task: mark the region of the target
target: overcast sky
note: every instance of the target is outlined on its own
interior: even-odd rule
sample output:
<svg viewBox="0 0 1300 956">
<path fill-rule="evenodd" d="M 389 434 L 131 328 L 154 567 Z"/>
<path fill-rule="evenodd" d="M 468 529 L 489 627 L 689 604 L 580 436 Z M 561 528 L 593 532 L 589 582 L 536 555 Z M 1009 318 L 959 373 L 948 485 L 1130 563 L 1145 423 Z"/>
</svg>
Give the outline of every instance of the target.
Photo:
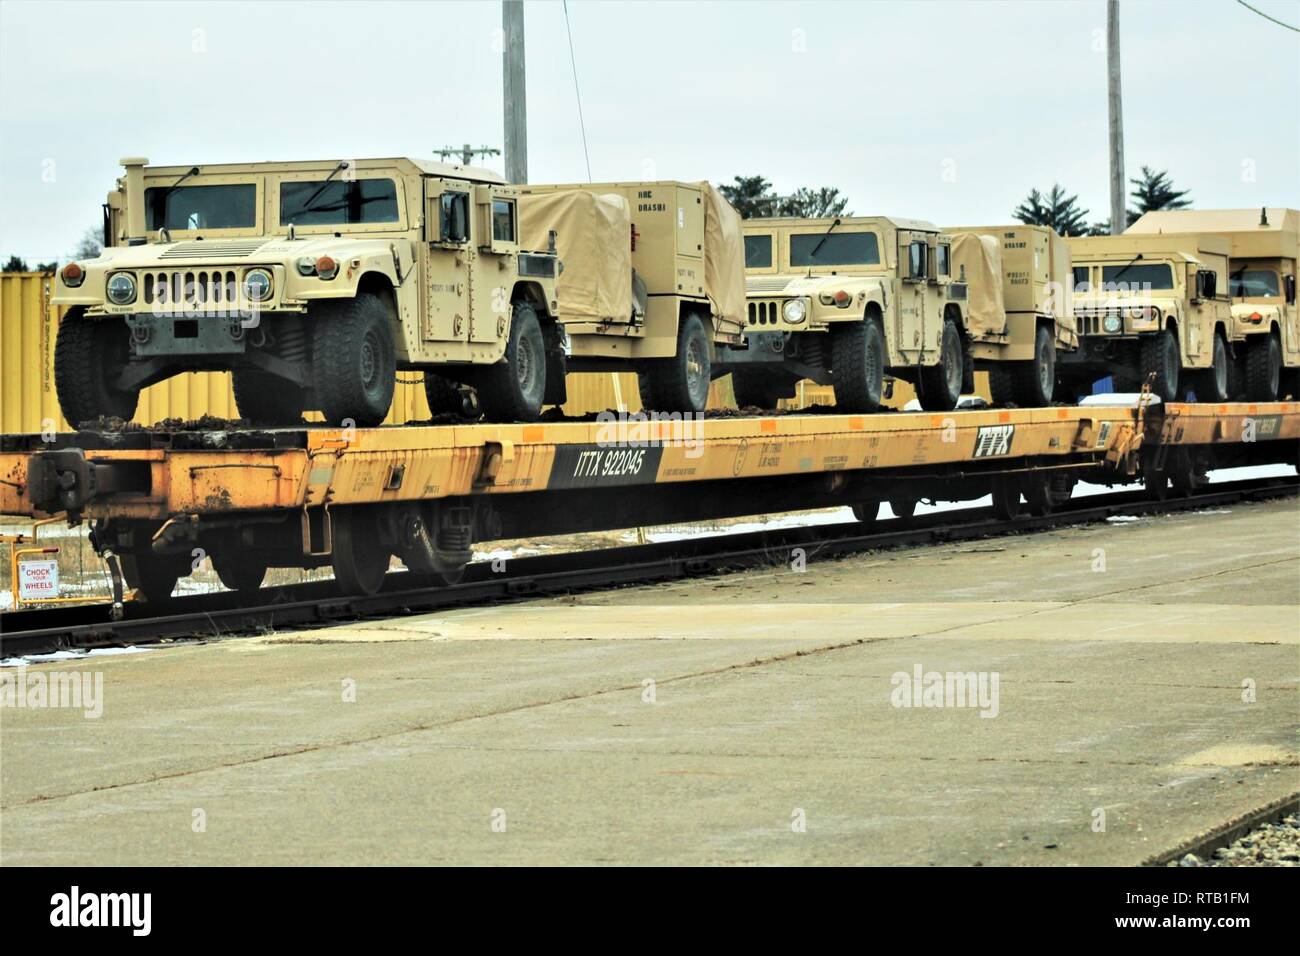
<svg viewBox="0 0 1300 956">
<path fill-rule="evenodd" d="M 895 214 L 950 224 L 999 224 L 1032 186 L 1065 185 L 1097 221 L 1108 218 L 1105 17 L 1103 0 L 1015 2 L 571 2 L 569 9 L 594 179 L 729 179 L 738 174 L 763 174 L 784 194 L 801 185 L 840 187 L 857 214 Z M 410 155 L 424 158 L 446 144 L 502 145 L 499 2 L 68 3 L 3 1 L 0 5 L 0 257 L 63 258 L 98 214 L 123 155 L 143 155 L 160 164 Z M 1126 163 L 1131 176 L 1144 164 L 1167 169 L 1201 207 L 1300 206 L 1300 37 L 1231 1 L 1121 2 Z M 530 180 L 535 182 L 584 181 L 586 172 L 562 5 L 538 0 L 526 4 Z M 1290 23 L 1300 23 L 1296 0 L 1252 0 L 1253 5 Z"/>
</svg>

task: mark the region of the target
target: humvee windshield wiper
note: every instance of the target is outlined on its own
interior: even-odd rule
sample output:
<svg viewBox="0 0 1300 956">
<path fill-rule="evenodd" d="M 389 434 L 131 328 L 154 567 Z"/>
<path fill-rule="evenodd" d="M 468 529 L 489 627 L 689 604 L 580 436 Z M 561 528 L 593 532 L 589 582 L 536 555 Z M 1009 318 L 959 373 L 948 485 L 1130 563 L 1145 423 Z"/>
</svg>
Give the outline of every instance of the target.
<svg viewBox="0 0 1300 956">
<path fill-rule="evenodd" d="M 1143 253 L 1138 253 L 1135 257 L 1111 277 L 1111 282 L 1117 281 L 1130 267 L 1143 258 Z"/>
<path fill-rule="evenodd" d="M 185 180 L 199 174 L 200 168 L 195 166 L 182 175 L 163 193 L 154 199 L 153 209 L 155 221 L 165 221 L 166 216 L 167 200 L 180 186 Z"/>
<path fill-rule="evenodd" d="M 814 247 L 809 254 L 809 261 L 815 259 L 817 253 L 825 242 L 834 228 L 841 224 L 841 219 L 837 216 L 829 228 L 828 228 L 819 241 Z"/>
<path fill-rule="evenodd" d="M 299 216 L 312 211 L 318 211 L 313 209 L 312 205 L 321 195 L 326 189 L 335 176 L 341 171 L 348 168 L 349 162 L 346 159 L 337 165 L 322 183 L 321 185 L 298 211 Z"/>
</svg>

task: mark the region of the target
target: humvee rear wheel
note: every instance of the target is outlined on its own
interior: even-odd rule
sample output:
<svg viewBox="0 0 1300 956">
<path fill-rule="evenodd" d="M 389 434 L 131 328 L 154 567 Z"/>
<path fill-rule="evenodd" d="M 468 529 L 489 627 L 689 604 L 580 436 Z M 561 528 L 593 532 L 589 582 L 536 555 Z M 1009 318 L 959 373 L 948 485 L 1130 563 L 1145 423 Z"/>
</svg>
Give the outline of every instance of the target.
<svg viewBox="0 0 1300 956">
<path fill-rule="evenodd" d="M 706 409 L 711 378 L 710 337 L 704 321 L 698 314 L 689 314 L 682 319 L 679 328 L 675 355 L 671 358 L 646 361 L 637 377 L 642 404 L 646 410 L 691 413 L 702 412 Z"/>
<path fill-rule="evenodd" d="M 237 551 L 217 554 L 212 557 L 213 568 L 222 584 L 230 590 L 239 591 L 258 590 L 262 585 L 268 568 L 267 561 L 245 551 Z"/>
<path fill-rule="evenodd" d="M 994 477 L 992 485 L 993 511 L 998 518 L 1004 520 L 1012 520 L 1020 514 L 1021 508 L 1021 481 L 1017 475 L 1000 475 Z"/>
<path fill-rule="evenodd" d="M 149 553 L 145 554 L 121 554 L 120 565 L 126 584 L 137 591 L 149 604 L 166 600 L 170 597 L 180 577 L 188 574 L 191 569 L 189 555 L 161 555 Z"/>
<path fill-rule="evenodd" d="M 287 380 L 263 371 L 254 369 L 235 369 L 232 373 L 232 389 L 239 416 L 253 424 L 274 425 L 295 425 L 301 422 L 305 405 L 305 396 L 302 388 Z"/>
<path fill-rule="evenodd" d="M 431 372 L 424 372 L 423 384 L 427 402 L 432 415 L 449 414 L 462 416 L 466 414 L 465 399 L 459 384 L 449 379 Z"/>
<path fill-rule="evenodd" d="M 1223 402 L 1228 401 L 1230 394 L 1229 362 L 1226 343 L 1221 335 L 1216 333 L 1214 337 L 1211 367 L 1195 373 L 1194 389 L 1199 402 Z"/>
<path fill-rule="evenodd" d="M 1022 407 L 1042 407 L 1051 405 L 1055 391 L 1056 367 L 1056 353 L 1053 335 L 1048 326 L 1040 325 L 1035 329 L 1034 358 L 1030 361 L 1016 364 L 1012 371 L 1015 386 L 1016 400 Z"/>
<path fill-rule="evenodd" d="M 1254 336 L 1247 343 L 1246 395 L 1247 401 L 1276 401 L 1279 392 L 1281 373 L 1281 348 L 1276 336 L 1269 334 L 1265 336 Z"/>
<path fill-rule="evenodd" d="M 331 513 L 332 547 L 332 563 L 335 579 L 342 593 L 370 595 L 377 593 L 383 585 L 390 563 L 390 552 L 384 540 L 377 510 L 362 505 L 334 509 Z"/>
<path fill-rule="evenodd" d="M 336 425 L 351 423 L 359 427 L 372 427 L 380 424 L 388 414 L 394 392 L 396 376 L 395 350 L 392 336 L 393 310 L 390 302 L 374 294 L 363 293 L 352 299 L 319 302 L 312 307 L 312 364 L 315 389 L 321 410 L 327 422 Z"/>
<path fill-rule="evenodd" d="M 856 519 L 863 524 L 869 527 L 874 525 L 877 521 L 879 514 L 881 502 L 877 500 L 868 500 L 852 504 L 852 510 Z"/>
<path fill-rule="evenodd" d="M 55 383 L 58 400 L 64 416 L 74 427 L 102 416 L 130 420 L 136 413 L 139 391 L 118 389 L 113 383 L 121 369 L 130 361 L 129 332 L 123 319 L 115 316 L 93 321 L 85 317 L 83 308 L 70 309 L 60 323 L 55 346 Z"/>
<path fill-rule="evenodd" d="M 735 403 L 738 408 L 755 407 L 765 410 L 776 409 L 780 400 L 794 396 L 797 378 L 789 373 L 779 369 L 760 368 L 739 368 L 733 371 L 732 375 Z"/>
<path fill-rule="evenodd" d="M 862 322 L 842 325 L 832 333 L 832 370 L 834 374 L 834 391 L 836 407 L 845 411 L 862 413 L 875 411 L 879 408 L 883 391 L 886 346 L 883 328 L 879 319 L 872 315 Z"/>
<path fill-rule="evenodd" d="M 1155 377 L 1151 387 L 1154 394 L 1164 402 L 1177 401 L 1179 396 L 1179 381 L 1181 358 L 1177 339 L 1171 330 L 1167 329 L 1142 339 L 1140 349 L 1140 366 L 1143 383 L 1154 373 Z"/>
<path fill-rule="evenodd" d="M 513 308 L 511 324 L 503 361 L 480 370 L 476 385 L 477 395 L 487 420 L 501 422 L 536 420 L 540 412 L 546 390 L 546 365 L 545 344 L 539 320 L 533 307 L 525 302 L 516 302 Z"/>
<path fill-rule="evenodd" d="M 943 411 L 955 409 L 960 399 L 964 370 L 964 354 L 960 331 L 954 319 L 946 318 L 940 341 L 940 362 L 932 366 L 924 366 L 919 369 L 919 382 L 918 397 L 923 409 L 931 411 Z"/>
</svg>

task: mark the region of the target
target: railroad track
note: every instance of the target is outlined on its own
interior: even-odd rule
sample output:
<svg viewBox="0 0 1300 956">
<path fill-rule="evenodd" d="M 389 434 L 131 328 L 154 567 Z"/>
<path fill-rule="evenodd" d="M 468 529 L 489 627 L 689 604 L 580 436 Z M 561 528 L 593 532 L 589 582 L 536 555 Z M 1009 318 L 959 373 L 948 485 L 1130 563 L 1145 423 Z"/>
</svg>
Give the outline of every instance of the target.
<svg viewBox="0 0 1300 956">
<path fill-rule="evenodd" d="M 1192 496 L 1155 500 L 1133 491 L 1077 498 L 1047 515 L 999 519 L 984 508 L 881 521 L 866 534 L 859 522 L 699 537 L 680 541 L 511 559 L 496 573 L 488 562 L 471 563 L 461 584 L 435 587 L 415 586 L 406 572 L 390 572 L 381 592 L 370 596 L 340 595 L 330 580 L 260 590 L 254 595 L 266 603 L 248 605 L 246 593 L 226 592 L 180 597 L 155 605 L 127 603 L 123 620 L 112 620 L 108 603 L 10 612 L 0 615 L 0 658 L 166 641 L 215 639 L 290 627 L 303 628 L 456 607 L 515 601 L 530 597 L 613 588 L 788 562 L 793 548 L 803 548 L 809 561 L 865 551 L 1042 531 L 1067 525 L 1098 522 L 1120 514 L 1150 515 L 1300 494 L 1300 479 L 1272 478 L 1223 483 Z"/>
</svg>

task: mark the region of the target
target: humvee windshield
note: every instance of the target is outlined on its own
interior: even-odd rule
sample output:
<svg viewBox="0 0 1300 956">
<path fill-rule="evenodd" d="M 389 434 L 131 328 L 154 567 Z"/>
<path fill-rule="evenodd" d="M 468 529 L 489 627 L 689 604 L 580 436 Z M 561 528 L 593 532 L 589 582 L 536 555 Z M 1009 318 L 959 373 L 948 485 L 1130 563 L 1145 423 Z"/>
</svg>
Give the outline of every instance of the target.
<svg viewBox="0 0 1300 956">
<path fill-rule="evenodd" d="M 771 268 L 773 259 L 772 252 L 773 237 L 769 235 L 748 235 L 744 237 L 745 255 L 745 268 Z"/>
<path fill-rule="evenodd" d="M 1154 264 L 1132 263 L 1127 265 L 1123 264 L 1103 266 L 1102 275 L 1103 290 L 1109 292 L 1145 289 L 1158 290 L 1171 290 L 1175 288 L 1172 270 L 1168 264 Z"/>
<path fill-rule="evenodd" d="M 1078 293 L 1087 293 L 1090 288 L 1090 281 L 1089 276 L 1090 268 L 1087 266 L 1076 266 L 1072 268 L 1074 289 Z"/>
<path fill-rule="evenodd" d="M 280 224 L 302 226 L 342 224 L 346 225 L 395 222 L 400 219 L 395 182 L 388 179 L 347 180 L 287 181 L 280 184 Z"/>
<path fill-rule="evenodd" d="M 1231 273 L 1229 277 L 1229 296 L 1234 297 L 1275 297 L 1280 295 L 1278 277 L 1276 273 L 1266 270 L 1242 270 L 1244 271 Z"/>
<path fill-rule="evenodd" d="M 185 185 L 173 189 L 167 186 L 145 188 L 144 194 L 147 228 L 152 231 L 164 227 L 170 230 L 193 230 L 227 228 L 249 229 L 256 225 L 257 186 L 251 184 Z"/>
<path fill-rule="evenodd" d="M 840 233 L 815 233 L 794 235 L 790 236 L 790 263 L 791 267 L 808 266 L 859 265 L 878 265 L 880 261 L 877 237 L 873 232 L 844 232 Z"/>
</svg>

